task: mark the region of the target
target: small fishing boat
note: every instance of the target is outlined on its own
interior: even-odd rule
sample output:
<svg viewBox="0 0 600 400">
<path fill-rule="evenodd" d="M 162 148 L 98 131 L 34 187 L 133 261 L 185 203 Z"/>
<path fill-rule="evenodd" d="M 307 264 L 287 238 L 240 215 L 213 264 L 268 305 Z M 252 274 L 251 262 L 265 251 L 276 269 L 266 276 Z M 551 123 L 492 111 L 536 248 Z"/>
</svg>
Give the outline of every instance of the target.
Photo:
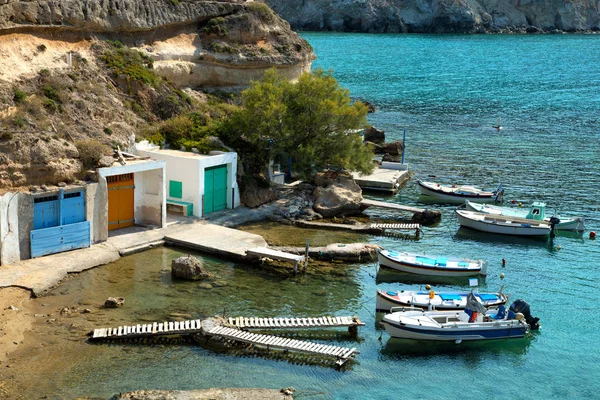
<svg viewBox="0 0 600 400">
<path fill-rule="evenodd" d="M 439 257 L 403 252 L 397 252 L 390 250 L 380 250 L 378 254 L 378 259 L 381 266 L 389 267 L 404 272 L 425 275 L 430 275 L 452 277 L 486 275 L 486 270 L 487 264 L 482 260 L 470 260 L 462 258 L 446 257 Z"/>
<path fill-rule="evenodd" d="M 545 222 L 549 224 L 551 223 L 551 217 L 546 217 L 546 204 L 541 202 L 535 202 L 527 209 L 518 208 L 476 203 L 466 200 L 465 204 L 467 210 L 488 214 L 522 218 Z M 581 231 L 585 231 L 584 219 L 583 217 L 571 218 L 556 217 L 561 221 L 556 226 L 556 230 Z"/>
<path fill-rule="evenodd" d="M 421 195 L 441 203 L 462 204 L 466 200 L 470 200 L 478 202 L 489 203 L 502 202 L 504 191 L 501 184 L 496 191 L 487 191 L 466 185 L 442 185 L 438 183 L 417 181 Z"/>
<path fill-rule="evenodd" d="M 476 340 L 522 338 L 532 329 L 539 329 L 538 318 L 532 317 L 529 313 L 529 305 L 522 300 L 515 301 L 507 312 L 503 305 L 494 310 L 487 310 L 473 295 L 469 295 L 467 307 L 460 311 L 430 311 L 411 309 L 404 309 L 387 314 L 383 317 L 382 322 L 387 333 L 394 338 L 423 340 L 430 341 L 454 341 L 458 343 L 464 340 Z M 518 308 L 524 304 L 528 307 Z"/>
<path fill-rule="evenodd" d="M 385 312 L 389 311 L 394 307 L 415 307 L 424 309 L 447 310 L 461 310 L 466 307 L 468 292 L 464 293 L 457 292 L 453 293 L 440 293 L 429 291 L 391 291 L 377 290 L 376 303 L 376 311 L 381 312 Z M 473 293 L 482 303 L 486 307 L 495 307 L 505 304 L 508 300 L 507 296 L 501 290 L 496 293 Z"/>
<path fill-rule="evenodd" d="M 552 228 L 550 224 L 543 221 L 537 221 L 523 218 L 489 214 L 465 210 L 455 210 L 460 225 L 481 231 L 486 232 L 506 235 L 529 236 L 542 236 L 550 234 Z"/>
</svg>

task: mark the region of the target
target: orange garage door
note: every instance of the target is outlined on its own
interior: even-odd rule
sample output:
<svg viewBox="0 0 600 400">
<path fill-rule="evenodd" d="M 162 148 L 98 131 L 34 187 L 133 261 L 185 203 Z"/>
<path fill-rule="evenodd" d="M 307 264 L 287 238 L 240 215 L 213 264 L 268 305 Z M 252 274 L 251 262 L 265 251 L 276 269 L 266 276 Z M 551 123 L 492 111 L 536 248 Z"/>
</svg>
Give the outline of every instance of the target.
<svg viewBox="0 0 600 400">
<path fill-rule="evenodd" d="M 133 174 L 114 175 L 107 177 L 108 195 L 108 230 L 112 230 L 134 225 L 134 183 Z"/>
</svg>

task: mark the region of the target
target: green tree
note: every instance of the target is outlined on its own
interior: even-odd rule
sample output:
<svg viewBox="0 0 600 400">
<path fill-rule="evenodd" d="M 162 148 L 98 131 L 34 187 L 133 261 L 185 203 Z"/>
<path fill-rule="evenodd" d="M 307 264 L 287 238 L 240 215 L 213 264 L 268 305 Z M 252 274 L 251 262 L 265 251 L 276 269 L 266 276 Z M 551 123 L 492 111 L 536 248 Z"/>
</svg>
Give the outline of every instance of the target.
<svg viewBox="0 0 600 400">
<path fill-rule="evenodd" d="M 262 81 L 252 83 L 250 87 L 242 93 L 242 107 L 224 123 L 223 132 L 227 141 L 233 144 L 240 153 L 249 173 L 264 173 L 269 161 L 277 154 L 286 153 L 292 156 L 294 170 L 304 177 L 309 177 L 316 171 L 329 167 L 342 168 L 367 173 L 373 170 L 372 149 L 362 143 L 362 139 L 355 131 L 366 126 L 367 107 L 361 102 L 352 103 L 347 90 L 340 87 L 331 72 L 319 69 L 312 73 L 303 73 L 296 83 L 289 82 L 274 69 L 267 71 Z"/>
</svg>

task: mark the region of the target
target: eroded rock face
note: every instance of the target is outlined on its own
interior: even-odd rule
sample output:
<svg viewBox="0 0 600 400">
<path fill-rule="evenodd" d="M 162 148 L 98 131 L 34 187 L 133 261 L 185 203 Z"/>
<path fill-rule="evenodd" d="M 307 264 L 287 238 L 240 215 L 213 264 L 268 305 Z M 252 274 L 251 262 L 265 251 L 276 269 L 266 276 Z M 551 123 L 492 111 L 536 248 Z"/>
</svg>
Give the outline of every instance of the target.
<svg viewBox="0 0 600 400">
<path fill-rule="evenodd" d="M 318 185 L 313 193 L 315 199 L 313 207 L 316 212 L 325 218 L 340 216 L 355 215 L 361 213 L 362 191 L 350 175 L 342 174 L 320 173 L 315 178 L 315 183 Z"/>
<path fill-rule="evenodd" d="M 202 1 L 138 0 L 84 1 L 77 0 L 47 1 L 24 1 L 4 0 L 0 4 L 0 33 L 14 31 L 49 34 L 53 32 L 57 40 L 75 33 L 84 38 L 117 39 L 131 47 L 137 47 L 155 60 L 154 68 L 160 74 L 167 77 L 175 83 L 186 86 L 235 87 L 248 85 L 250 81 L 260 79 L 267 69 L 277 67 L 288 79 L 294 79 L 301 73 L 309 70 L 314 56 L 310 45 L 291 30 L 288 24 L 263 4 L 238 0 Z"/>
<path fill-rule="evenodd" d="M 327 0 L 307 0 L 300 2 L 293 0 L 265 0 L 273 9 L 289 22 L 293 29 L 347 31 L 381 33 L 418 32 L 454 33 L 497 32 L 550 32 L 556 30 L 571 32 L 576 31 L 600 30 L 600 22 L 598 4 L 584 0 L 549 0 L 545 1 L 525 0 L 512 2 L 492 0 L 443 0 L 435 1 L 413 0 L 351 0 L 334 2 Z"/>
</svg>

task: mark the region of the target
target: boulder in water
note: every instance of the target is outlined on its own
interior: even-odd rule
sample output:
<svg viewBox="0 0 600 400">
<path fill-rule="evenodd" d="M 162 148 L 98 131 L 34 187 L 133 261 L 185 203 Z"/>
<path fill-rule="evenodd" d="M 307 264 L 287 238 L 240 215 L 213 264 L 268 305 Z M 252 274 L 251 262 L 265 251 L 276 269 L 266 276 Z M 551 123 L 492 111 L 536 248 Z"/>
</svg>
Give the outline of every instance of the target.
<svg viewBox="0 0 600 400">
<path fill-rule="evenodd" d="M 207 271 L 203 266 L 201 261 L 194 257 L 189 255 L 187 256 L 180 257 L 172 261 L 171 268 L 172 276 L 177 278 L 189 280 L 202 280 L 207 278 L 211 276 L 210 272 Z"/>
<path fill-rule="evenodd" d="M 110 297 L 105 301 L 104 306 L 106 308 L 116 308 L 121 307 L 124 305 L 125 299 L 121 297 L 117 298 L 113 297 Z"/>
</svg>

